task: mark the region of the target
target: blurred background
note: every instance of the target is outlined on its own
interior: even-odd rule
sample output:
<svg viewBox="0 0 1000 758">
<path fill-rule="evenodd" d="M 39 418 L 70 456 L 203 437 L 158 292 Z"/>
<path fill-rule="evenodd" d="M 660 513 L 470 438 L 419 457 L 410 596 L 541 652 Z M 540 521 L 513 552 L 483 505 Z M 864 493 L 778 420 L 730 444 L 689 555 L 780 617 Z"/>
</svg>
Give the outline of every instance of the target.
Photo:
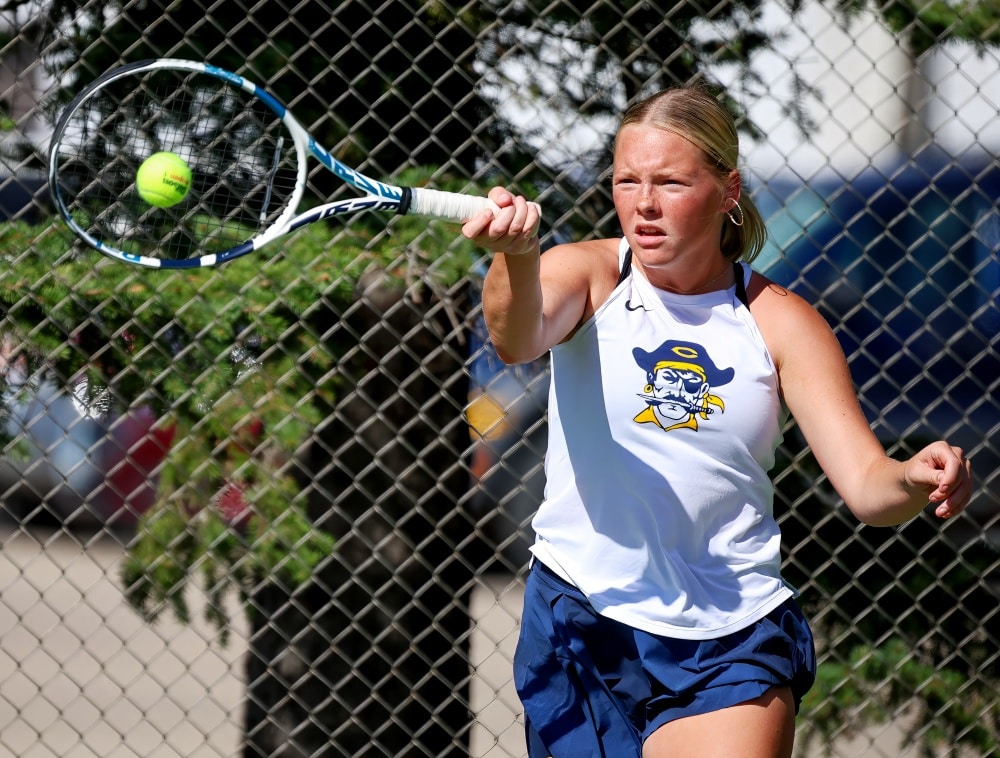
<svg viewBox="0 0 1000 758">
<path fill-rule="evenodd" d="M 609 188 L 610 140 L 625 104 L 669 84 L 699 80 L 714 86 L 739 119 L 746 185 L 767 219 L 771 238 L 754 267 L 813 301 L 842 341 L 867 418 L 891 455 L 906 456 L 941 436 L 964 448 L 974 465 L 977 489 L 967 514 L 943 524 L 926 514 L 894 530 L 862 527 L 848 514 L 790 423 L 774 470 L 786 572 L 817 632 L 822 675 L 799 716 L 799 755 L 994 755 L 1000 739 L 1000 515 L 1000 208 L 1000 4 L 994 0 L 777 0 L 733 2 L 377 2 L 9 0 L 0 10 L 0 754 L 16 756 L 520 756 L 526 754 L 510 671 L 532 514 L 542 496 L 547 363 L 505 368 L 490 348 L 479 310 L 479 286 L 487 261 L 446 224 L 374 216 L 334 221 L 213 271 L 170 273 L 128 268 L 79 245 L 54 215 L 45 178 L 49 141 L 57 116 L 79 88 L 116 64 L 162 56 L 208 60 L 266 86 L 336 157 L 376 178 L 476 193 L 504 183 L 538 200 L 544 210 L 543 249 L 560 241 L 618 234 Z M 314 201 L 350 196 L 324 168 L 314 168 L 307 190 Z"/>
</svg>

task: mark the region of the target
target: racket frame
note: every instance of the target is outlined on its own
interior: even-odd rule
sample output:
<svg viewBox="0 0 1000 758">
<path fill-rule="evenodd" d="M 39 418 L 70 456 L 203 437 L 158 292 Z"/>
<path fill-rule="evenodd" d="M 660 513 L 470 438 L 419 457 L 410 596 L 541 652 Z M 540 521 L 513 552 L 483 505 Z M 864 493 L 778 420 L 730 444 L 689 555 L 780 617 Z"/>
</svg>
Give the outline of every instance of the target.
<svg viewBox="0 0 1000 758">
<path fill-rule="evenodd" d="M 332 216 L 367 211 L 391 211 L 400 215 L 411 213 L 462 222 L 487 209 L 497 209 L 493 202 L 483 197 L 425 189 L 402 187 L 378 181 L 341 162 L 311 136 L 282 102 L 258 85 L 239 75 L 208 63 L 174 58 L 161 58 L 138 61 L 110 70 L 88 85 L 73 98 L 64 110 L 55 128 L 50 148 L 48 175 L 52 196 L 61 216 L 75 234 L 94 249 L 119 261 L 152 268 L 181 269 L 214 266 L 258 250 L 277 239 L 306 225 Z M 58 172 L 61 140 L 75 111 L 106 86 L 122 78 L 156 70 L 173 70 L 207 75 L 232 85 L 257 98 L 282 121 L 292 138 L 297 162 L 295 184 L 287 206 L 269 226 L 251 238 L 225 251 L 188 259 L 162 259 L 123 251 L 98 238 L 77 222 L 67 207 L 57 176 Z M 319 205 L 301 213 L 296 212 L 306 190 L 309 154 L 343 181 L 366 195 Z"/>
</svg>

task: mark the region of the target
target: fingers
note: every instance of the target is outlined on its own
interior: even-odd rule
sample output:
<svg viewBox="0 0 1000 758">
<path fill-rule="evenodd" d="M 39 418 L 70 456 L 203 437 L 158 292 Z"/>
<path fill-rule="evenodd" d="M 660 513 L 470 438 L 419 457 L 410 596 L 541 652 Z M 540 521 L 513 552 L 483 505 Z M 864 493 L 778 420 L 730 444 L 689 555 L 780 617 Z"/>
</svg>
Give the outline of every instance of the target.
<svg viewBox="0 0 1000 758">
<path fill-rule="evenodd" d="M 962 512 L 971 498 L 972 492 L 972 479 L 971 462 L 965 457 L 961 448 L 951 448 L 955 456 L 948 459 L 944 469 L 940 475 L 936 491 L 931 494 L 930 501 L 939 503 L 935 510 L 935 514 L 942 518 L 949 518 Z"/>
<path fill-rule="evenodd" d="M 515 195 L 500 186 L 490 191 L 489 196 L 495 207 L 491 210 L 484 211 L 468 221 L 462 227 L 463 236 L 493 251 L 514 255 L 523 254 L 534 250 L 537 246 L 537 236 L 540 219 L 539 207 L 522 196 Z"/>
<path fill-rule="evenodd" d="M 495 240 L 520 237 L 527 239 L 535 235 L 537 231 L 539 219 L 538 206 L 528 201 L 522 196 L 516 196 L 503 188 L 497 187 L 489 192 L 489 197 L 497 206 L 493 213 L 493 218 L 488 230 L 488 235 Z"/>
<path fill-rule="evenodd" d="M 972 493 L 972 481 L 971 462 L 966 458 L 962 449 L 943 442 L 937 442 L 927 447 L 911 459 L 911 466 L 907 467 L 906 479 L 910 484 L 924 490 L 930 503 L 936 503 L 935 514 L 942 518 L 949 518 L 962 512 L 970 500 Z"/>
</svg>

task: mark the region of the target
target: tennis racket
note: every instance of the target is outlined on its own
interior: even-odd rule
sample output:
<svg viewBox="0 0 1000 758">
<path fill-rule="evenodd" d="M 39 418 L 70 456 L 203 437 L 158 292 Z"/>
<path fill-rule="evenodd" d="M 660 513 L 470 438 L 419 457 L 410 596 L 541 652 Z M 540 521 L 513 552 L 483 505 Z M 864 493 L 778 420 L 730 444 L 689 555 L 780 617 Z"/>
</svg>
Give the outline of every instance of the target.
<svg viewBox="0 0 1000 758">
<path fill-rule="evenodd" d="M 91 247 L 117 260 L 146 267 L 181 269 L 212 266 L 246 255 L 306 225 L 330 217 L 366 211 L 388 211 L 462 222 L 495 205 L 486 198 L 421 188 L 402 187 L 377 181 L 342 163 L 316 142 L 280 101 L 260 87 L 238 75 L 206 63 L 176 59 L 155 59 L 128 64 L 109 71 L 84 88 L 67 106 L 56 124 L 49 154 L 49 185 L 57 210 L 73 232 Z M 157 152 L 170 152 L 182 159 L 189 170 L 189 188 L 177 203 L 163 208 L 143 200 L 136 185 L 137 171 L 147 158 Z M 364 195 L 298 211 L 305 195 L 310 156 Z"/>
</svg>

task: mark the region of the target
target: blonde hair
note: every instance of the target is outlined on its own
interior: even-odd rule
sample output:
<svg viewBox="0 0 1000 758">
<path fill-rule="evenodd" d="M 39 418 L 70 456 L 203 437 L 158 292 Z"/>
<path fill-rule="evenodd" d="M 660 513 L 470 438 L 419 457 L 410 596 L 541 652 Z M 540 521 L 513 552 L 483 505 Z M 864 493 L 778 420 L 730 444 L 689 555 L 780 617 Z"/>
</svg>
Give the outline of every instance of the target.
<svg viewBox="0 0 1000 758">
<path fill-rule="evenodd" d="M 739 138 L 733 118 L 720 101 L 702 86 L 677 86 L 665 89 L 631 106 L 623 116 L 618 131 L 631 124 L 645 124 L 675 133 L 691 142 L 702 151 L 708 166 L 716 172 L 722 188 L 732 172 L 739 174 Z M 720 244 L 723 255 L 729 260 L 750 262 L 759 254 L 765 243 L 767 235 L 766 227 L 759 211 L 748 194 L 740 194 L 739 208 L 732 211 L 737 221 L 742 210 L 742 224 L 723 223 Z"/>
</svg>

